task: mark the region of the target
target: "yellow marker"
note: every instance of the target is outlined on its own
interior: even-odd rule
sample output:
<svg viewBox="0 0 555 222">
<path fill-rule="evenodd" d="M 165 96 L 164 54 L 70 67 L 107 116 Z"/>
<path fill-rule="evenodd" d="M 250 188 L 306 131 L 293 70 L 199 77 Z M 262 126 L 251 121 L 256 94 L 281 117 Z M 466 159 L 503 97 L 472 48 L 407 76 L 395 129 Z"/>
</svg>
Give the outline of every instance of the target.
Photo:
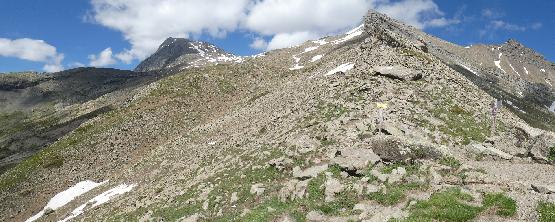
<svg viewBox="0 0 555 222">
<path fill-rule="evenodd" d="M 382 109 L 387 109 L 388 108 L 388 104 L 386 103 L 376 103 L 377 108 Z"/>
</svg>

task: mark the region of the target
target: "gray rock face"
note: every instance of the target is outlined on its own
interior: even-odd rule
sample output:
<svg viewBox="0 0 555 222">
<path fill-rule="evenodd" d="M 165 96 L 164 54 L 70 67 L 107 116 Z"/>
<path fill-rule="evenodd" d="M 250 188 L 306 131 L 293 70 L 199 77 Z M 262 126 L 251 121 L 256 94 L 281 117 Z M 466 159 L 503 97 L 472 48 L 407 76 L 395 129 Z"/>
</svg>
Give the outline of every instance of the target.
<svg viewBox="0 0 555 222">
<path fill-rule="evenodd" d="M 469 149 L 473 152 L 480 154 L 485 154 L 490 155 L 497 156 L 503 159 L 509 160 L 513 158 L 513 156 L 494 147 L 490 144 L 482 144 L 474 143 L 469 145 L 468 144 Z"/>
<path fill-rule="evenodd" d="M 107 94 L 124 92 L 154 81 L 161 77 L 146 73 L 134 73 L 136 72 L 104 68 L 78 68 L 55 73 L 44 74 L 30 73 L 0 74 L 0 116 L 9 114 L 0 125 L 0 132 L 8 132 L 13 129 L 19 129 L 8 135 L 1 136 L 0 143 L 0 174 L 10 167 L 57 140 L 78 127 L 86 121 L 111 110 L 109 104 L 89 107 L 87 112 L 73 113 L 67 108 L 85 103 L 89 101 L 101 98 Z M 41 124 L 32 122 L 38 117 L 44 118 L 48 117 L 50 120 Z M 51 110 L 56 109 L 57 114 L 53 116 L 51 111 L 46 112 L 40 110 Z"/>
<path fill-rule="evenodd" d="M 321 173 L 327 170 L 328 169 L 328 165 L 326 164 L 323 165 L 315 166 L 302 170 L 298 167 L 293 168 L 293 177 L 303 180 L 316 177 Z"/>
<path fill-rule="evenodd" d="M 533 157 L 534 159 L 542 161 L 547 162 L 552 147 L 555 147 L 555 136 L 553 132 L 538 129 L 522 124 L 516 128 L 523 134 L 519 136 L 521 137 L 520 145 L 524 147 L 527 151 L 529 156 Z"/>
<path fill-rule="evenodd" d="M 344 187 L 339 180 L 332 177 L 328 177 L 325 183 L 325 202 L 331 202 L 335 200 L 335 194 L 337 194 L 343 191 L 344 189 Z"/>
<path fill-rule="evenodd" d="M 419 72 L 405 67 L 396 65 L 397 66 L 382 66 L 374 67 L 375 74 L 383 76 L 394 79 L 405 81 L 409 80 L 413 81 L 421 79 L 423 77 L 422 73 Z"/>
<path fill-rule="evenodd" d="M 546 185 L 536 184 L 532 184 L 531 186 L 536 192 L 544 194 L 550 194 L 555 193 L 555 185 Z"/>
<path fill-rule="evenodd" d="M 338 155 L 332 159 L 332 163 L 339 165 L 342 168 L 346 170 L 353 171 L 363 170 L 370 165 L 373 165 L 381 160 L 379 156 L 376 155 L 373 151 L 369 149 L 351 148 L 347 148 L 337 151 Z"/>
<path fill-rule="evenodd" d="M 256 194 L 254 195 L 259 196 L 263 194 L 265 190 L 265 188 L 264 184 L 260 183 L 259 183 L 252 185 L 250 191 L 251 194 Z"/>
<path fill-rule="evenodd" d="M 136 67 L 135 71 L 140 72 L 145 72 L 161 70 L 176 69 L 187 67 L 204 65 L 206 63 L 215 63 L 219 62 L 223 63 L 240 60 L 240 58 L 228 53 L 212 44 L 206 42 L 196 41 L 180 38 L 172 38 L 170 37 L 163 42 L 155 53 L 141 63 Z"/>
<path fill-rule="evenodd" d="M 370 146 L 377 155 L 384 161 L 398 162 L 410 160 L 421 159 L 438 158 L 442 156 L 442 152 L 438 147 L 429 145 L 423 144 L 414 143 L 402 137 L 386 136 L 375 136 L 369 143 Z"/>
</svg>

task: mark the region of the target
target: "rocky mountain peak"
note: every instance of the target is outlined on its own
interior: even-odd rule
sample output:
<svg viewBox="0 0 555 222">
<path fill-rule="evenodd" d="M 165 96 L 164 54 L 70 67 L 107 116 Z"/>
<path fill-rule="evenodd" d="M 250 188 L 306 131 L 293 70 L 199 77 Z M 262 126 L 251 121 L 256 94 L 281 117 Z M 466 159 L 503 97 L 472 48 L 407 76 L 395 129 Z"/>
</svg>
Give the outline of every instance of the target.
<svg viewBox="0 0 555 222">
<path fill-rule="evenodd" d="M 421 31 L 411 26 L 402 23 L 384 14 L 371 10 L 370 10 L 364 20 L 365 28 L 368 34 L 375 39 L 380 41 L 390 46 L 395 47 L 399 47 L 414 48 L 419 49 L 423 51 L 427 51 L 426 45 L 420 36 L 422 34 Z"/>
<path fill-rule="evenodd" d="M 506 43 L 504 44 L 510 46 L 517 48 L 524 48 L 524 45 L 523 45 L 515 39 L 508 39 Z"/>
<path fill-rule="evenodd" d="M 198 41 L 182 38 L 177 38 L 169 37 L 161 44 L 156 52 L 138 65 L 134 71 L 145 72 L 161 70 L 179 70 L 191 67 L 196 67 L 214 63 L 223 63 L 240 60 L 240 58 L 233 55 L 214 45 L 207 42 Z"/>
</svg>

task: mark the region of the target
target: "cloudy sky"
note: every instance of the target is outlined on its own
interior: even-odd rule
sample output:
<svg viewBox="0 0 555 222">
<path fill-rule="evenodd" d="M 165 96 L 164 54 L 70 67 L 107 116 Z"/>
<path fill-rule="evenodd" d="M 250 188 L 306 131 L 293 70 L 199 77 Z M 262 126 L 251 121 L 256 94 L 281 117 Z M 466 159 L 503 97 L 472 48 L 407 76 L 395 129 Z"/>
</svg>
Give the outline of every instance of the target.
<svg viewBox="0 0 555 222">
<path fill-rule="evenodd" d="M 0 2 L 0 72 L 28 70 L 53 72 L 59 70 L 83 66 L 108 67 L 132 69 L 142 60 L 155 51 L 160 43 L 167 37 L 183 37 L 211 42 L 233 53 L 240 55 L 252 55 L 263 51 L 287 47 L 324 36 L 343 32 L 358 25 L 368 9 L 375 9 L 452 42 L 462 45 L 481 43 L 501 43 L 510 38 L 514 38 L 544 55 L 550 61 L 555 61 L 555 1 L 535 0 L 467 0 L 463 1 L 441 0 L 47 0 L 6 0 Z"/>
</svg>

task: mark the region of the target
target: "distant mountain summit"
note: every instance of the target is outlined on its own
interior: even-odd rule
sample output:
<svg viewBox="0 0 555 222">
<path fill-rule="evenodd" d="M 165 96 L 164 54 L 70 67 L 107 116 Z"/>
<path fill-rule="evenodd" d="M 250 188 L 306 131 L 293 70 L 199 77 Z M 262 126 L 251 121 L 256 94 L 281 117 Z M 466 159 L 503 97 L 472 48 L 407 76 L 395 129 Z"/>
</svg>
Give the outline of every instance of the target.
<svg viewBox="0 0 555 222">
<path fill-rule="evenodd" d="M 211 63 L 220 63 L 241 62 L 242 58 L 227 52 L 210 43 L 199 41 L 195 41 L 183 38 L 174 38 L 170 37 L 163 42 L 155 53 L 142 62 L 136 67 L 135 71 L 144 72 L 162 70 L 169 70 L 176 71 L 192 67 L 199 67 Z"/>
</svg>

